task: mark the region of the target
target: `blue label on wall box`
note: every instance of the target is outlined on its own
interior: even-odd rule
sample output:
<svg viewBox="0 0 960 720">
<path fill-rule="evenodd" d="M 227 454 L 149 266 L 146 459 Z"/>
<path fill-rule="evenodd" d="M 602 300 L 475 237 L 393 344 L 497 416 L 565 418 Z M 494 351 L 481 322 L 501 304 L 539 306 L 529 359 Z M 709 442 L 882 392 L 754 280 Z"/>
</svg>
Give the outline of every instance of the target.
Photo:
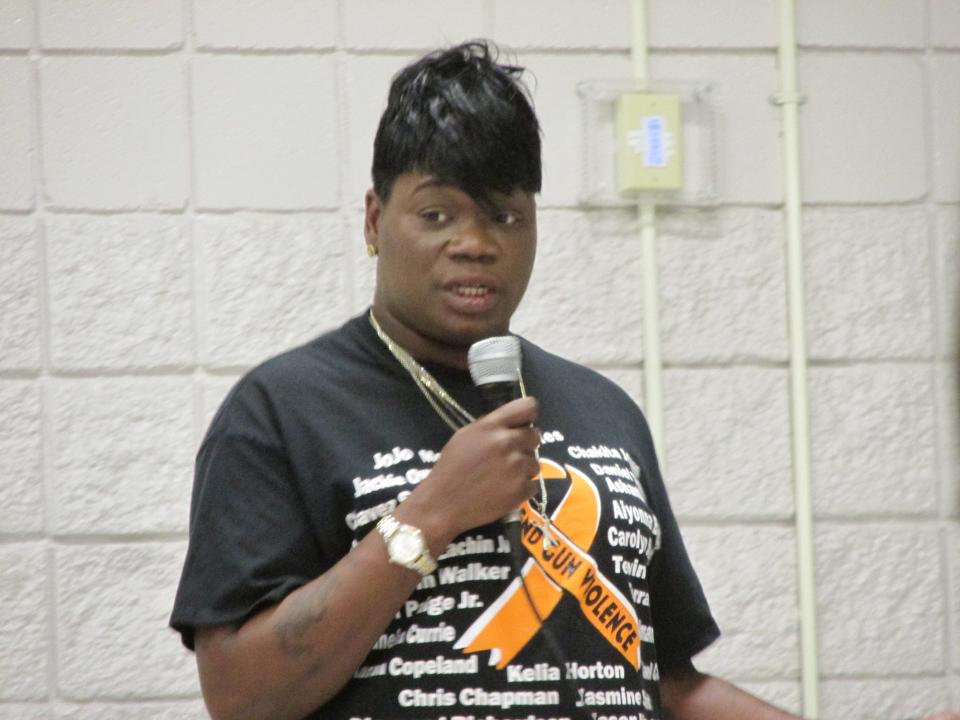
<svg viewBox="0 0 960 720">
<path fill-rule="evenodd" d="M 645 116 L 643 120 L 644 136 L 644 143 L 643 164 L 648 167 L 666 167 L 667 163 L 665 148 L 666 120 L 661 116 Z"/>
</svg>

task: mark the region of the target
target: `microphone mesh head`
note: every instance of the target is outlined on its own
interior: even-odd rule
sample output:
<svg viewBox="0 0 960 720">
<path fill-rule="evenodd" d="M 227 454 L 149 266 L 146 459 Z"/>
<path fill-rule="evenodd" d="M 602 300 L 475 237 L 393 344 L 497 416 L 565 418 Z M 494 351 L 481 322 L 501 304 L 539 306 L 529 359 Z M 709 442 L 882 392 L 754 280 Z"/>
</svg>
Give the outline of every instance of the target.
<svg viewBox="0 0 960 720">
<path fill-rule="evenodd" d="M 472 344 L 468 351 L 468 365 L 471 376 L 475 385 L 480 386 L 492 383 L 519 381 L 518 372 L 521 364 L 522 354 L 520 340 L 514 336 L 499 336 L 484 339 Z"/>
</svg>

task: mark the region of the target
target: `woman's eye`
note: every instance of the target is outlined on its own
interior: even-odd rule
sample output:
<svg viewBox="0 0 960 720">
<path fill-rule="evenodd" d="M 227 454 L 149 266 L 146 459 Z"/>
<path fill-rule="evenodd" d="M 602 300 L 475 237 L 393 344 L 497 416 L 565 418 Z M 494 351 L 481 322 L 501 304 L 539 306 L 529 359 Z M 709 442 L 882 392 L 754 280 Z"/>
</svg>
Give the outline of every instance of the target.
<svg viewBox="0 0 960 720">
<path fill-rule="evenodd" d="M 421 214 L 421 218 L 432 224 L 440 224 L 444 223 L 449 219 L 449 215 L 445 211 L 433 209 L 424 211 Z"/>
</svg>

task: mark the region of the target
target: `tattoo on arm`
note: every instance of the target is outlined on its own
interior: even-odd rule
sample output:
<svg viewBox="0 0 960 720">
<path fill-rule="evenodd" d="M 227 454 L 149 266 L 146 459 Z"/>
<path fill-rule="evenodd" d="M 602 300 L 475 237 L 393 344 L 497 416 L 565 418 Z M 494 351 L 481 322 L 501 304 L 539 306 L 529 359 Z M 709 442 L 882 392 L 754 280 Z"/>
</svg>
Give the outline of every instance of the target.
<svg viewBox="0 0 960 720">
<path fill-rule="evenodd" d="M 329 598 L 335 585 L 336 577 L 335 571 L 331 569 L 303 593 L 294 599 L 294 603 L 286 609 L 285 616 L 276 627 L 275 634 L 280 647 L 291 656 L 301 656 L 311 648 L 304 635 L 324 617 L 329 603 Z"/>
</svg>

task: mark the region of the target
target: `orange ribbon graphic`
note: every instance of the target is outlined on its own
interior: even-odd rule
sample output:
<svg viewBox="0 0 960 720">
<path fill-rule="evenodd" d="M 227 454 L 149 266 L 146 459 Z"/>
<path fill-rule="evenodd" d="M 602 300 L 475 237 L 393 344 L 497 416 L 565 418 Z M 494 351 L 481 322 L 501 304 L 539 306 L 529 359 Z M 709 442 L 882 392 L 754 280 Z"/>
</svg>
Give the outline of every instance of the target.
<svg viewBox="0 0 960 720">
<path fill-rule="evenodd" d="M 542 543 L 544 519 L 529 501 L 521 507 L 521 539 L 531 556 L 522 569 L 520 578 L 514 578 L 508 587 L 466 631 L 454 646 L 468 653 L 491 650 L 490 662 L 502 670 L 530 640 L 559 603 L 565 590 L 577 599 L 583 614 L 599 633 L 627 659 L 635 669 L 639 666 L 640 624 L 632 604 L 598 569 L 595 562 L 586 552 L 594 541 L 599 525 L 600 503 L 596 488 L 588 478 L 571 466 L 562 467 L 552 461 L 541 459 L 541 470 L 545 479 L 559 479 L 569 476 L 571 487 L 551 517 L 551 535 L 555 542 L 546 546 Z"/>
</svg>

